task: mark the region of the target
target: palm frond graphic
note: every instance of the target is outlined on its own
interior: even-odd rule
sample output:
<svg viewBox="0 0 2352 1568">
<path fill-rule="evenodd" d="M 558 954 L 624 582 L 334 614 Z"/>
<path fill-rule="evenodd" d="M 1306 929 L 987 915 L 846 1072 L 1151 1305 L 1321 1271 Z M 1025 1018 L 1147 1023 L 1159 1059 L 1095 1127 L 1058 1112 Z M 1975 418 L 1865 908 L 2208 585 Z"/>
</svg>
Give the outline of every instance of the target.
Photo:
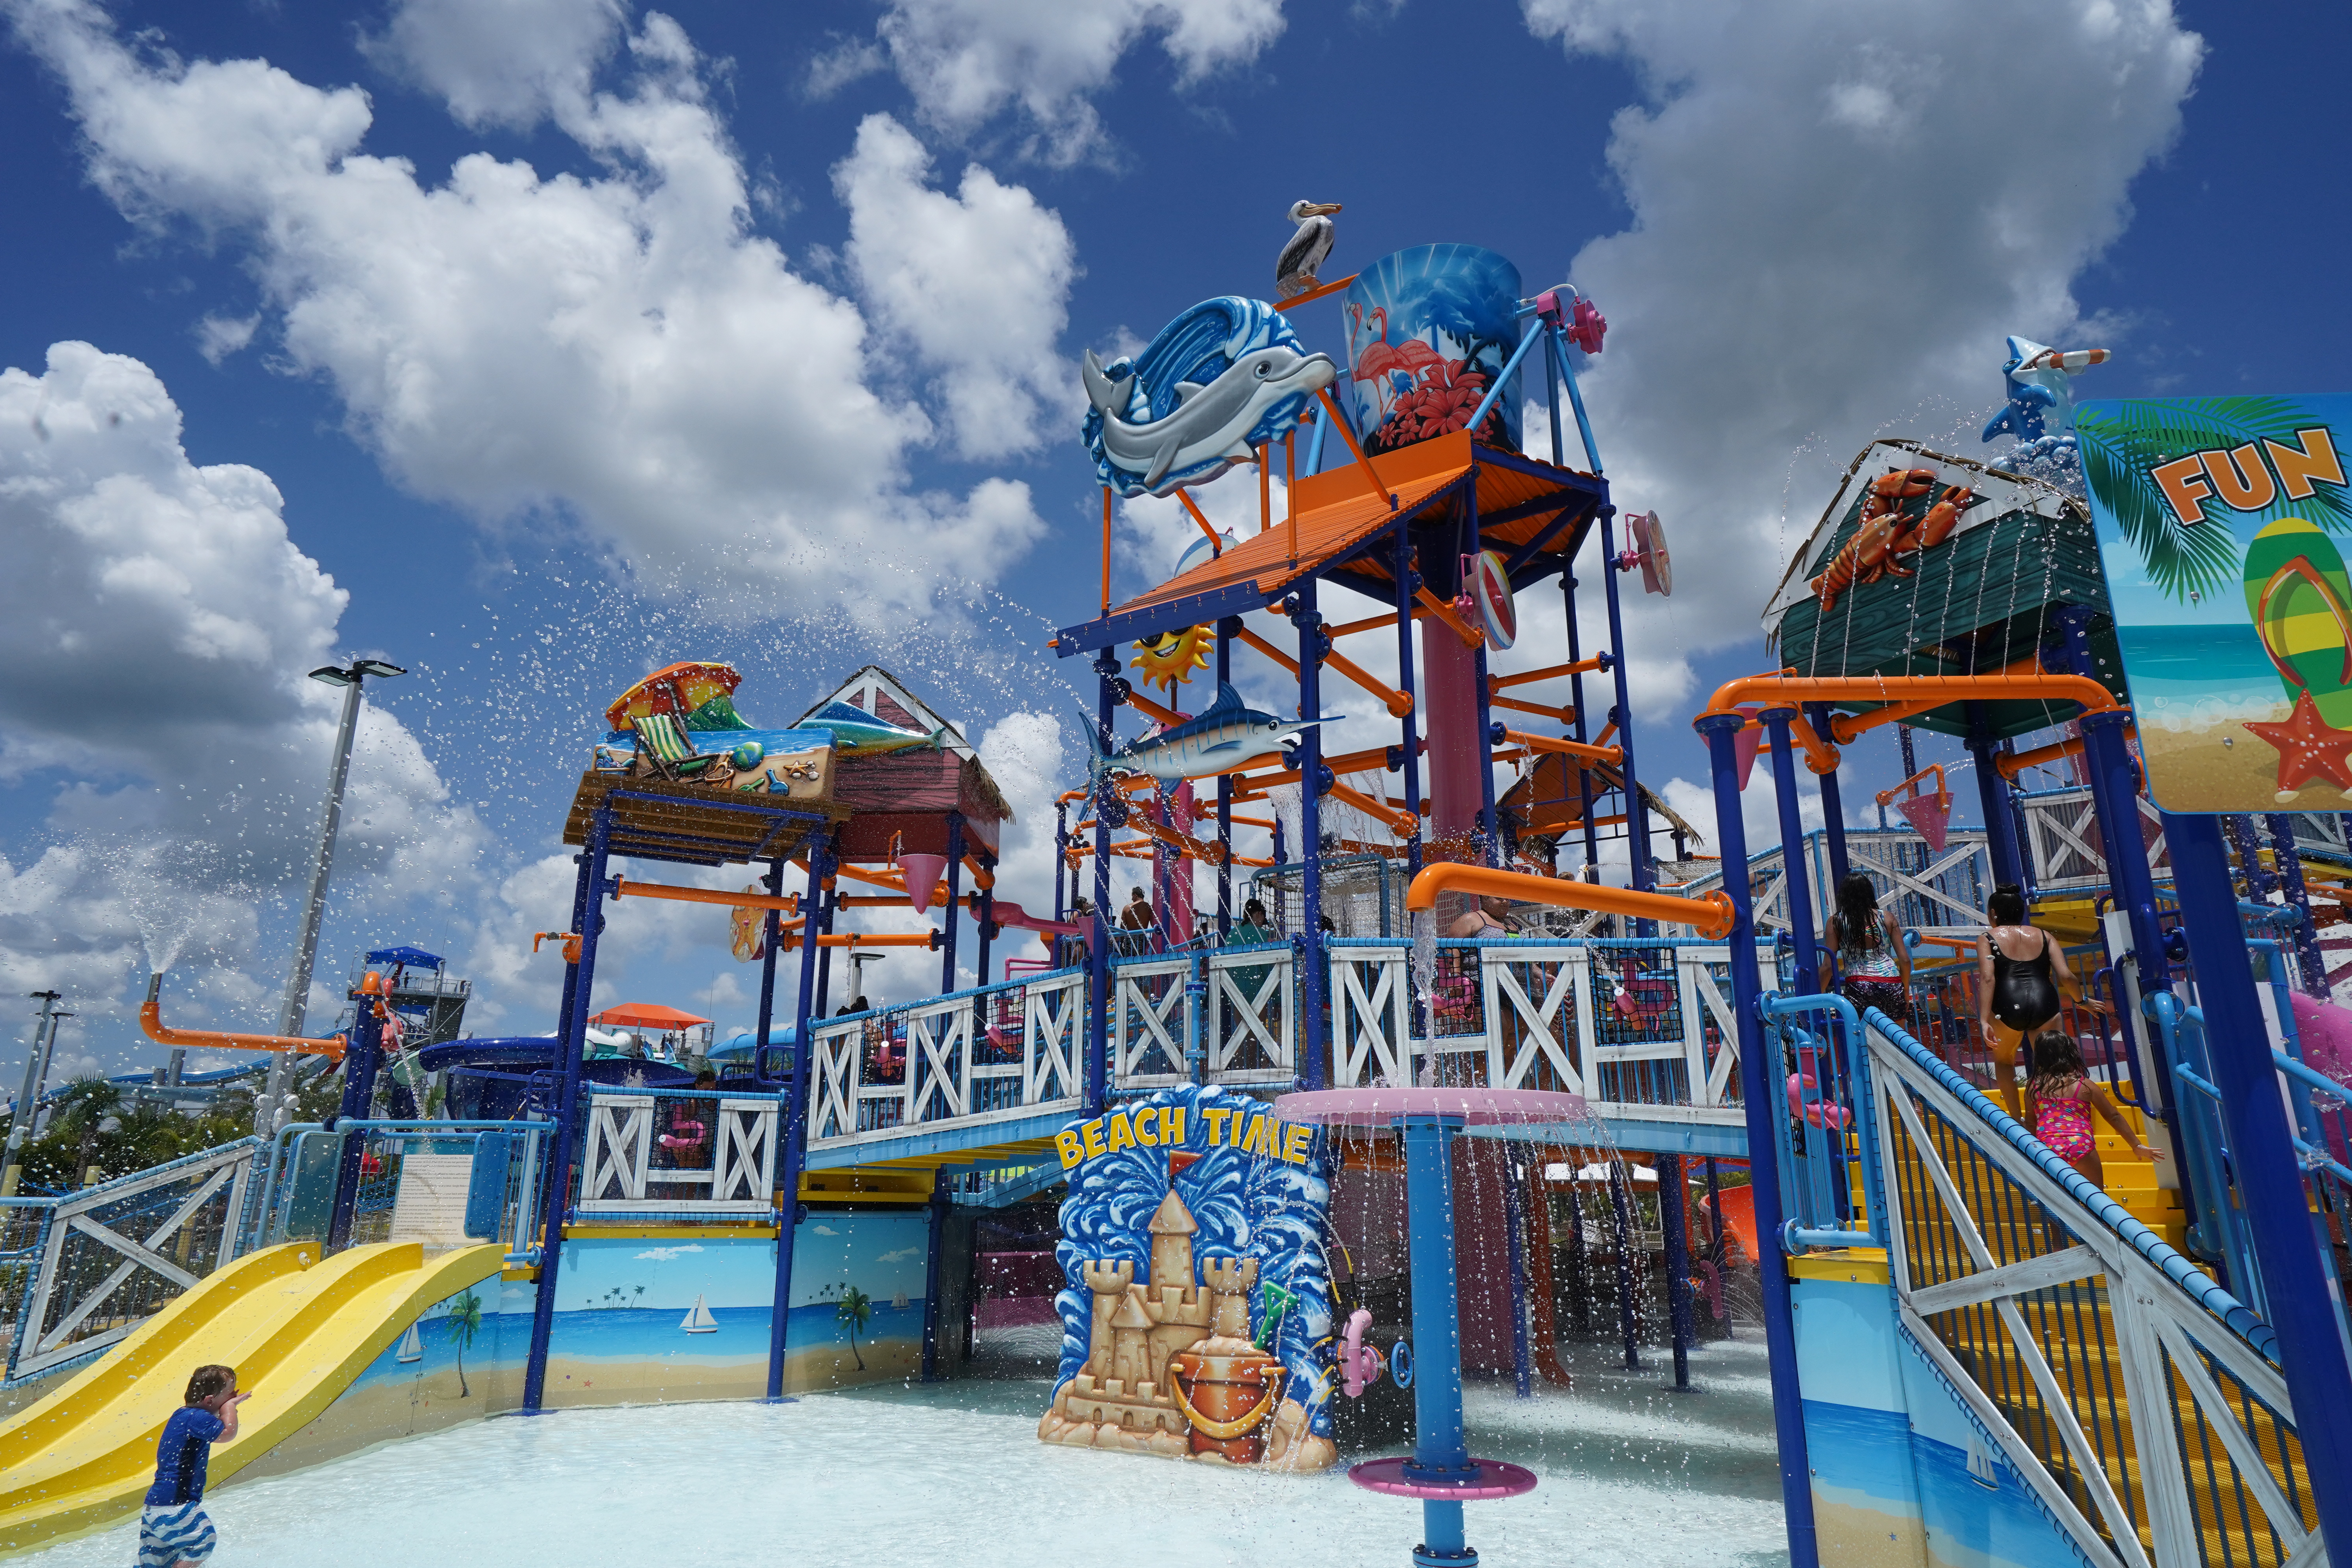
<svg viewBox="0 0 2352 1568">
<path fill-rule="evenodd" d="M 2295 402 L 2274 397 L 2229 396 L 2137 404 L 2119 412 L 2093 408 L 2077 415 L 2077 433 L 2084 475 L 2095 493 L 2106 502 L 2125 540 L 2140 554 L 2151 581 L 2168 595 L 2185 602 L 2190 592 L 2209 593 L 2232 579 L 2241 569 L 2237 539 L 2212 513 L 2227 510 L 2210 502 L 2208 523 L 2183 526 L 2160 494 L 2150 470 L 2167 461 L 2211 448 L 2231 448 L 2265 439 L 2299 447 L 2295 431 L 2312 422 Z M 2344 488 L 2322 480 L 2310 497 L 2291 500 L 2282 489 L 2254 519 L 2257 526 L 2276 517 L 2298 515 L 2332 533 L 2352 533 L 2352 500 Z"/>
</svg>

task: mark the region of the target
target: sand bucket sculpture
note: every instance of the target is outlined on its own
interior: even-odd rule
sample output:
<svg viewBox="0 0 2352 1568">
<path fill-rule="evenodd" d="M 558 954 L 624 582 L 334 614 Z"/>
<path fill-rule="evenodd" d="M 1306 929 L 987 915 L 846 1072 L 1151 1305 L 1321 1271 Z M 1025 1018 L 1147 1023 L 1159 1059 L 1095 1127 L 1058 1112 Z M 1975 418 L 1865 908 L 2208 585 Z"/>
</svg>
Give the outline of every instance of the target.
<svg viewBox="0 0 2352 1568">
<path fill-rule="evenodd" d="M 1346 292 L 1344 309 L 1349 324 L 1349 367 L 1346 379 L 1350 414 L 1367 449 L 1376 455 L 1465 429 L 1520 342 L 1520 275 L 1510 260 L 1473 245 L 1441 244 L 1412 247 L 1384 258 L 1360 272 Z M 1475 437 L 1489 444 L 1517 452 L 1520 435 L 1517 396 L 1508 392 L 1495 400 Z"/>
<path fill-rule="evenodd" d="M 1234 1463 L 1256 1464 L 1265 1458 L 1265 1426 L 1288 1376 L 1283 1362 L 1257 1347 L 1248 1335 L 1248 1296 L 1257 1280 L 1259 1260 L 1208 1258 L 1200 1264 L 1201 1279 L 1213 1297 L 1211 1337 L 1170 1358 L 1167 1365 L 1179 1405 L 1190 1425 L 1190 1448 L 1194 1455 L 1216 1454 Z"/>
</svg>

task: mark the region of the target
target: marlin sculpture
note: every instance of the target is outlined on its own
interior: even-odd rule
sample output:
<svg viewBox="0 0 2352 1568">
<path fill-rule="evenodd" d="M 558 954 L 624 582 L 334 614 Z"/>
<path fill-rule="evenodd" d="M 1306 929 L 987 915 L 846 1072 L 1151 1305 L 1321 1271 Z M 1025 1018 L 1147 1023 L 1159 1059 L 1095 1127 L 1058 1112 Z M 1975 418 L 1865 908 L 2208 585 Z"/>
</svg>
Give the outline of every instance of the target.
<svg viewBox="0 0 2352 1568">
<path fill-rule="evenodd" d="M 799 721 L 798 728 L 832 731 L 836 749 L 847 755 L 880 754 L 919 747 L 939 750 L 947 732 L 944 728 L 927 733 L 887 722 L 851 704 L 835 700 Z"/>
<path fill-rule="evenodd" d="M 1163 479 L 1173 474 L 1183 483 L 1213 476 L 1192 471 L 1201 466 L 1245 460 L 1253 455 L 1249 438 L 1274 408 L 1286 400 L 1309 397 L 1336 380 L 1338 367 L 1328 355 L 1277 343 L 1242 353 L 1208 384 L 1182 381 L 1174 387 L 1179 405 L 1166 416 L 1138 425 L 1127 419 L 1135 377 L 1131 374 L 1113 382 L 1091 349 L 1085 353 L 1082 376 L 1090 402 L 1101 417 L 1100 455 L 1143 489 L 1159 493 Z"/>
<path fill-rule="evenodd" d="M 1092 752 L 1091 773 L 1097 775 L 1106 772 L 1139 773 L 1168 783 L 1225 773 L 1259 756 L 1282 751 L 1286 741 L 1316 724 L 1337 721 L 1344 716 L 1328 714 L 1314 720 L 1284 721 L 1272 714 L 1249 709 L 1231 684 L 1220 682 L 1215 700 L 1204 712 L 1152 736 L 1108 752 L 1104 749 L 1095 717 L 1087 714 L 1081 724 Z"/>
</svg>

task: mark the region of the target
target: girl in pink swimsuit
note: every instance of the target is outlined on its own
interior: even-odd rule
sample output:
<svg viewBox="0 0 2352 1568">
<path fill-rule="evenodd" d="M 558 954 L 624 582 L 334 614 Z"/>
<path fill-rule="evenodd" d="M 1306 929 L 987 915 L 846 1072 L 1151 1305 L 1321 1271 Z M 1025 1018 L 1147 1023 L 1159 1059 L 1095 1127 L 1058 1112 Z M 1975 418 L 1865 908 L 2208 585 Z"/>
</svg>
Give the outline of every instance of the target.
<svg viewBox="0 0 2352 1568">
<path fill-rule="evenodd" d="M 2026 1086 L 2026 1097 L 2035 1135 L 2054 1153 L 2095 1185 L 2103 1185 L 2103 1170 L 2090 1118 L 2093 1110 L 2106 1121 L 2127 1146 L 2145 1159 L 2161 1157 L 2139 1140 L 2105 1086 L 2088 1079 L 2075 1039 L 2054 1029 L 2037 1034 L 2032 1040 L 2033 1072 Z"/>
</svg>

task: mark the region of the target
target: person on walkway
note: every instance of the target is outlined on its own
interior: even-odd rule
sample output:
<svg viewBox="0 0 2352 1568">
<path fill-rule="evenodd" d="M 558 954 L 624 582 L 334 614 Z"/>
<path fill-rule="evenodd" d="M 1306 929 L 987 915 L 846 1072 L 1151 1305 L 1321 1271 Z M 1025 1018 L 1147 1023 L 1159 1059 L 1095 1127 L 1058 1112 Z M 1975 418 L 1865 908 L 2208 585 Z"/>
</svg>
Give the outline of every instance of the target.
<svg viewBox="0 0 2352 1568">
<path fill-rule="evenodd" d="M 1148 952 L 1154 921 L 1153 912 L 1141 886 L 1131 889 L 1129 900 L 1120 911 L 1118 919 L 1120 932 L 1117 938 L 1115 950 L 1123 956 L 1133 956 Z"/>
<path fill-rule="evenodd" d="M 2076 1040 L 2062 1031 L 2050 1028 L 2032 1038 L 2032 1073 L 2024 1089 L 2035 1135 L 2055 1154 L 2095 1184 L 2104 1188 L 2103 1169 L 2089 1114 L 2095 1110 L 2137 1155 L 2151 1160 L 2161 1156 L 2140 1140 L 2105 1086 L 2088 1079 Z"/>
<path fill-rule="evenodd" d="M 1507 900 L 1491 895 L 1472 900 L 1450 926 L 1447 934 L 1455 939 L 1500 938 L 1514 934 L 1506 920 L 1511 906 Z"/>
<path fill-rule="evenodd" d="M 1979 943 L 1978 986 L 1980 1026 L 1993 1061 L 1995 1083 L 2004 1105 L 2013 1118 L 2025 1120 L 2017 1079 L 2021 1041 L 2035 1036 L 2060 1016 L 2062 994 L 2080 998 L 2082 988 L 2068 966 L 2063 949 L 2050 935 L 2029 923 L 2023 894 L 2014 883 L 1998 886 L 1988 901 L 1989 928 Z"/>
<path fill-rule="evenodd" d="M 1899 923 L 1878 905 L 1875 885 L 1866 871 L 1851 870 L 1837 887 L 1837 908 L 1826 924 L 1820 981 L 1825 992 L 1834 986 L 1859 1010 L 1874 1007 L 1908 1029 L 1910 1023 L 1911 958 Z"/>
<path fill-rule="evenodd" d="M 218 1545 L 216 1531 L 201 1506 L 205 1487 L 210 1446 L 233 1439 L 238 1435 L 238 1408 L 250 1395 L 237 1392 L 236 1371 L 226 1365 L 198 1366 L 189 1379 L 182 1407 L 166 1421 L 159 1441 L 154 1480 L 145 1496 L 141 1519 L 138 1568 L 201 1568 Z"/>
</svg>

